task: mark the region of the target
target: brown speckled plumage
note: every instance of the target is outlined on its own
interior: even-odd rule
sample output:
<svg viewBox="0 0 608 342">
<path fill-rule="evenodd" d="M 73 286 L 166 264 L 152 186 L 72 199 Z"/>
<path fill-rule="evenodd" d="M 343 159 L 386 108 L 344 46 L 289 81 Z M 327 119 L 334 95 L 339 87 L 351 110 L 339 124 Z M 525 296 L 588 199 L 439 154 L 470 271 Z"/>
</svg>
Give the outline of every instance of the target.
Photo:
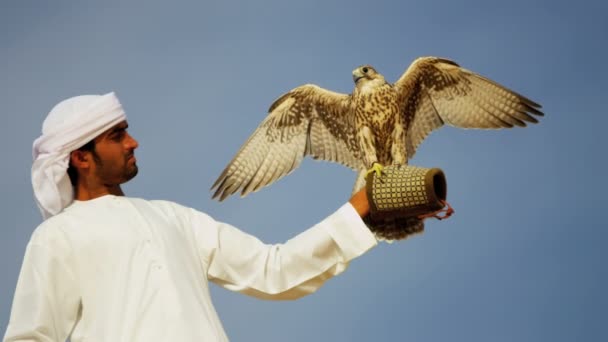
<svg viewBox="0 0 608 342">
<path fill-rule="evenodd" d="M 304 85 L 296 88 L 283 95 L 271 105 L 268 115 L 241 148 L 216 181 L 212 187 L 215 191 L 213 197 L 222 200 L 240 190 L 242 196 L 268 185 L 297 168 L 305 156 L 340 163 L 361 173 L 354 187 L 355 191 L 364 185 L 363 174 L 375 162 L 382 164 L 405 164 L 415 153 L 417 148 L 430 132 L 446 124 L 463 128 L 492 129 L 508 128 L 537 122 L 536 116 L 542 116 L 540 105 L 486 78 L 460 67 L 450 60 L 433 57 L 424 57 L 416 60 L 394 84 L 387 83 L 382 75 L 369 65 L 362 66 L 352 71 L 356 86 L 351 96 L 323 89 L 315 85 Z"/>
</svg>

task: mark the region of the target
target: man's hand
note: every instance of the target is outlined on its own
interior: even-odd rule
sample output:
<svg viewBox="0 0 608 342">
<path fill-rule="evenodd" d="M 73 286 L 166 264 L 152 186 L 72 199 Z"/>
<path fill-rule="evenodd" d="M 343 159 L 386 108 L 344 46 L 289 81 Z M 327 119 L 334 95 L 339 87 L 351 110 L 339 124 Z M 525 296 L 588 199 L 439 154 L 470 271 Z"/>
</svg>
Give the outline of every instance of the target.
<svg viewBox="0 0 608 342">
<path fill-rule="evenodd" d="M 370 229 L 379 239 L 390 240 L 400 240 L 417 233 L 421 233 L 424 229 L 424 218 L 435 217 L 439 219 L 449 217 L 453 211 L 446 202 L 447 185 L 443 172 L 439 169 L 428 169 L 405 165 L 402 166 L 389 166 L 384 168 L 383 173 L 379 176 L 373 173 L 368 175 L 366 188 L 353 196 L 350 201 Z M 445 210 L 444 217 L 438 215 Z M 448 209 L 442 210 L 447 205 Z"/>
<path fill-rule="evenodd" d="M 366 187 L 367 197 L 371 222 L 415 217 L 421 219 L 432 216 L 427 215 L 437 212 L 446 206 L 447 183 L 443 171 L 437 168 L 424 168 L 406 165 L 399 166 L 393 165 L 385 167 L 381 176 L 372 173 L 368 175 Z"/>
</svg>

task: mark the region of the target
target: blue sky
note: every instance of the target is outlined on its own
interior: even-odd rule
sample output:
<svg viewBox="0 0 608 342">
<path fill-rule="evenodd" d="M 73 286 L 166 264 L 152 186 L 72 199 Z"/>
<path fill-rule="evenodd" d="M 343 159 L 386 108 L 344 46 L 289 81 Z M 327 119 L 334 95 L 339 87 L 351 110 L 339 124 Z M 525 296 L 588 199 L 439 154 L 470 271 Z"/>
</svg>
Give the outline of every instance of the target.
<svg viewBox="0 0 608 342">
<path fill-rule="evenodd" d="M 331 213 L 347 200 L 356 174 L 340 165 L 307 160 L 293 174 L 253 195 L 220 203 L 210 200 L 209 186 L 262 119 L 273 100 L 290 89 L 307 82 L 344 93 L 352 92 L 351 70 L 362 64 L 372 64 L 393 83 L 416 57 L 430 55 L 449 58 L 541 103 L 546 115 L 537 126 L 501 131 L 469 131 L 445 128 L 434 133 L 421 145 L 411 164 L 444 169 L 448 180 L 448 198 L 457 213 L 447 221 L 428 221 L 425 234 L 394 244 L 383 244 L 353 262 L 348 270 L 311 296 L 292 302 L 265 302 L 213 286 L 213 300 L 227 332 L 233 341 L 370 341 L 607 341 L 608 279 L 605 212 L 606 143 L 600 133 L 608 122 L 605 105 L 608 22 L 608 4 L 601 1 L 297 1 L 110 1 L 86 2 L 10 0 L 0 2 L 0 152 L 4 159 L 0 171 L 0 275 L 0 331 L 7 325 L 13 293 L 26 243 L 41 219 L 33 201 L 30 181 L 31 143 L 40 133 L 42 121 L 54 104 L 69 96 L 116 91 L 126 109 L 132 134 L 141 142 L 137 152 L 140 174 L 123 188 L 130 196 L 171 200 L 197 208 L 272 243 L 283 242 Z"/>
</svg>

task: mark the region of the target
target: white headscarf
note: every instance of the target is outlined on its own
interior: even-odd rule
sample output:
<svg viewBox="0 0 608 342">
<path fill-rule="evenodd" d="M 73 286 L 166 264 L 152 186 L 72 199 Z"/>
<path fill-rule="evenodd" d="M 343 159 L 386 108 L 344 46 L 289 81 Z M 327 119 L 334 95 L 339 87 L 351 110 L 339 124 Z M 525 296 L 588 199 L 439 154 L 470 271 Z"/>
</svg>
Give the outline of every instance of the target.
<svg viewBox="0 0 608 342">
<path fill-rule="evenodd" d="M 86 95 L 73 97 L 65 100 L 56 105 L 47 116 L 42 127 L 42 135 L 33 142 L 33 149 L 32 182 L 36 202 L 42 214 L 45 219 L 57 214 L 72 203 L 74 196 L 73 189 L 67 171 L 69 164 L 69 157 L 71 152 L 81 147 L 108 129 L 126 119 L 124 111 L 117 97 L 112 92 L 104 95 Z"/>
</svg>

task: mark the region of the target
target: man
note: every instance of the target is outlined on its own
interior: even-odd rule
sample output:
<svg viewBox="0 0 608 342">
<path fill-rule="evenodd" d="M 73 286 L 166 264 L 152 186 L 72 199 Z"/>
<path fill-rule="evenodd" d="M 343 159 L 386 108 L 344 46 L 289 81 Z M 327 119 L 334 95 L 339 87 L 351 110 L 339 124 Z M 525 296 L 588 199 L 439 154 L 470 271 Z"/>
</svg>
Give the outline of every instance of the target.
<svg viewBox="0 0 608 342">
<path fill-rule="evenodd" d="M 363 190 L 328 218 L 282 245 L 267 245 L 227 224 L 216 221 L 204 213 L 166 201 L 148 201 L 124 196 L 121 185 L 135 176 L 138 170 L 134 152 L 139 143 L 127 132 L 128 124 L 123 109 L 113 92 L 102 96 L 88 95 L 67 99 L 53 108 L 43 124 L 42 135 L 34 143 L 34 158 L 32 176 L 35 198 L 45 220 L 34 232 L 27 247 L 15 294 L 11 315 L 4 341 L 65 341 L 68 337 L 73 341 L 223 341 L 227 338 L 210 299 L 208 280 L 228 289 L 265 299 L 294 299 L 316 291 L 328 278 L 344 271 L 350 261 L 376 245 L 377 241 L 361 219 L 370 210 L 367 196 Z"/>
</svg>

